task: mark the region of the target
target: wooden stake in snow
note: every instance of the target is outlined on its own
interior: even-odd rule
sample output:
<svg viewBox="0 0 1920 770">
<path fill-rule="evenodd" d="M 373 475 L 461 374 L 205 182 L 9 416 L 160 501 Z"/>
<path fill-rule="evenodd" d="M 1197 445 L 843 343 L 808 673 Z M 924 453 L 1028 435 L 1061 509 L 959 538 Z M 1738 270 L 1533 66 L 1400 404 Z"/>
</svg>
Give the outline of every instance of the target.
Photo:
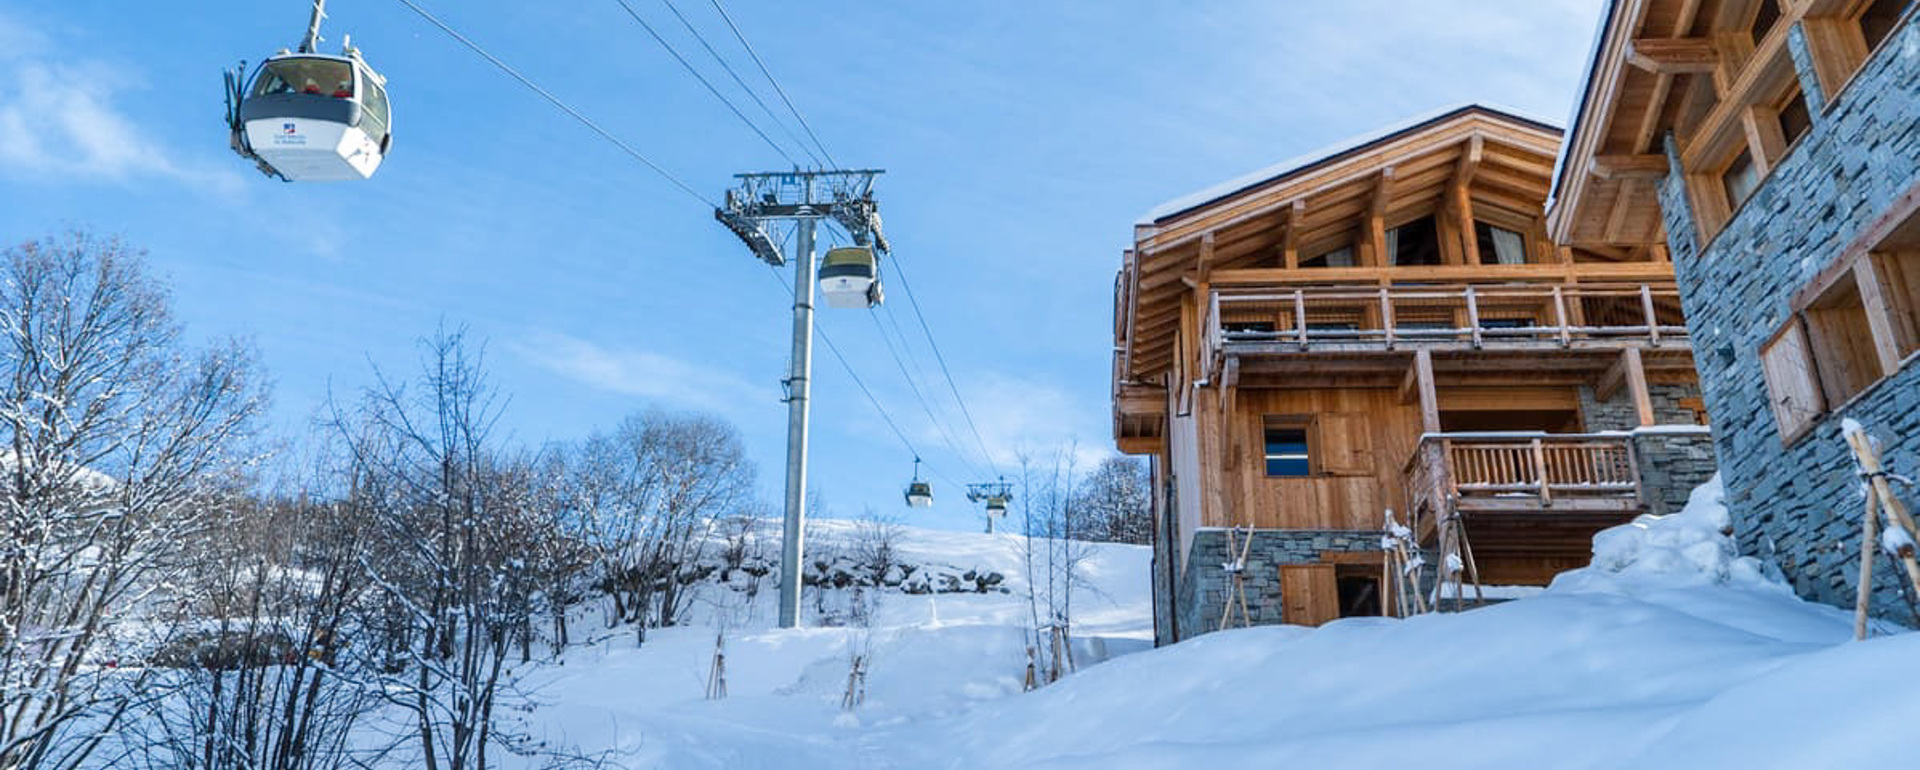
<svg viewBox="0 0 1920 770">
<path fill-rule="evenodd" d="M 725 671 L 724 628 L 716 634 L 716 641 L 706 689 L 706 699 L 711 700 L 725 699 L 727 695 L 726 675 Z"/>
<path fill-rule="evenodd" d="M 1427 611 L 1424 597 L 1419 589 L 1419 573 L 1425 562 L 1414 552 L 1412 530 L 1398 523 L 1391 509 L 1386 509 L 1382 540 L 1383 562 L 1383 591 L 1390 599 L 1390 603 L 1385 603 L 1399 618 L 1417 614 L 1423 614 Z"/>
<path fill-rule="evenodd" d="M 1470 580 L 1474 590 L 1476 608 L 1484 605 L 1485 601 L 1474 557 L 1463 522 L 1457 513 L 1449 513 L 1440 522 L 1440 557 L 1441 562 L 1435 588 L 1434 607 L 1438 610 L 1446 585 L 1451 584 L 1454 590 L 1454 611 L 1465 610 L 1465 582 Z"/>
<path fill-rule="evenodd" d="M 1246 529 L 1245 536 L 1236 548 L 1236 529 L 1228 528 L 1228 551 L 1233 560 L 1222 565 L 1222 569 L 1230 575 L 1230 588 L 1218 627 L 1221 631 L 1229 628 L 1236 608 L 1240 617 L 1240 627 L 1248 627 L 1251 623 L 1245 588 L 1245 568 L 1253 537 L 1253 530 L 1250 524 Z"/>
<path fill-rule="evenodd" d="M 1030 645 L 1026 647 L 1027 660 L 1023 690 L 1029 692 L 1035 690 L 1038 686 L 1036 660 L 1036 648 Z"/>
<path fill-rule="evenodd" d="M 1857 639 L 1864 639 L 1866 632 L 1866 615 L 1871 596 L 1872 554 L 1876 547 L 1883 548 L 1898 557 L 1915 592 L 1920 594 L 1920 559 L 1916 559 L 1915 542 L 1920 539 L 1920 530 L 1904 504 L 1894 493 L 1877 448 L 1860 423 L 1848 418 L 1843 424 L 1843 434 L 1854 454 L 1862 477 L 1866 482 L 1866 502 L 1863 532 L 1861 581 L 1857 592 L 1855 634 Z M 1887 516 L 1887 530 L 1876 537 L 1875 531 L 1881 512 Z"/>
</svg>

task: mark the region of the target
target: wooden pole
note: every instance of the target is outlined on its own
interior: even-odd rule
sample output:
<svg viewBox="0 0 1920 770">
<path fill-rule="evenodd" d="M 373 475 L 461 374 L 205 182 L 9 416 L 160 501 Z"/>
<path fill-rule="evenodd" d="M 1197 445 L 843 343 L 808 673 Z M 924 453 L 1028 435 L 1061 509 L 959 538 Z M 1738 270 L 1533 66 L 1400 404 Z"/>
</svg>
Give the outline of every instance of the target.
<svg viewBox="0 0 1920 770">
<path fill-rule="evenodd" d="M 1893 492 L 1877 451 L 1863 429 L 1856 423 L 1849 422 L 1843 432 L 1858 461 L 1862 474 L 1869 482 L 1868 496 L 1888 514 L 1890 526 L 1896 526 L 1903 530 L 1910 542 L 1920 540 L 1920 530 L 1903 504 Z M 1916 593 L 1920 593 L 1920 560 L 1916 560 L 1914 547 L 1909 545 L 1900 549 L 1899 558 Z M 1878 543 L 1864 544 L 1863 548 L 1877 547 Z"/>
<path fill-rule="evenodd" d="M 1863 536 L 1861 547 L 1861 560 L 1857 590 L 1854 635 L 1856 640 L 1865 640 L 1867 632 L 1869 608 L 1872 590 L 1874 553 L 1878 550 L 1877 520 L 1878 516 L 1877 496 L 1869 494 L 1866 500 L 1862 526 Z"/>
</svg>

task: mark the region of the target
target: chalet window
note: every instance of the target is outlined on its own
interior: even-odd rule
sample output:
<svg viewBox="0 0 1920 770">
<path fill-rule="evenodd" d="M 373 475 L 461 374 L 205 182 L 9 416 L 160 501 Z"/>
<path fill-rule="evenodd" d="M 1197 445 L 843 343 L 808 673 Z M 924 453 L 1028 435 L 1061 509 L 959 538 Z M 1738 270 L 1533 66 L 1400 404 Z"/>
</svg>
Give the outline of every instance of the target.
<svg viewBox="0 0 1920 770">
<path fill-rule="evenodd" d="M 1920 248 L 1909 247 L 1903 251 L 1893 251 L 1873 254 L 1873 266 L 1886 306 L 1889 330 L 1893 332 L 1893 345 L 1903 359 L 1920 351 Z M 1920 217 L 1914 220 L 1920 224 Z"/>
<path fill-rule="evenodd" d="M 1351 247 L 1342 247 L 1299 262 L 1301 267 L 1354 267 L 1353 253 Z"/>
<path fill-rule="evenodd" d="M 1270 321 L 1234 321 L 1230 320 L 1222 322 L 1222 331 L 1231 336 L 1238 336 L 1255 337 L 1273 334 L 1276 330 L 1276 325 Z"/>
<path fill-rule="evenodd" d="M 1269 416 L 1265 419 L 1264 434 L 1264 452 L 1266 475 L 1270 477 L 1304 477 L 1312 474 L 1308 424 L 1295 418 Z"/>
<path fill-rule="evenodd" d="M 1879 380 L 1883 374 L 1867 312 L 1858 283 L 1849 274 L 1828 288 L 1804 311 L 1809 345 L 1823 392 L 1835 404 L 1844 402 Z"/>
<path fill-rule="evenodd" d="M 1396 266 L 1429 265 L 1441 264 L 1441 257 L 1436 226 L 1432 216 L 1417 219 L 1386 231 L 1385 252 L 1391 256 L 1391 264 Z"/>
<path fill-rule="evenodd" d="M 1721 181 L 1729 212 L 1737 210 L 1758 186 L 1760 180 L 1758 168 L 1754 163 L 1750 151 L 1742 150 L 1731 162 L 1721 176 Z"/>
<path fill-rule="evenodd" d="M 1809 109 L 1803 94 L 1797 87 L 1790 92 L 1791 94 L 1777 110 L 1777 115 L 1785 145 L 1790 146 L 1811 129 L 1812 123 Z"/>
<path fill-rule="evenodd" d="M 1771 408 L 1784 443 L 1791 443 L 1804 434 L 1824 410 L 1825 405 L 1809 354 L 1807 336 L 1799 316 L 1790 316 L 1787 322 L 1760 350 L 1761 363 Z"/>
<path fill-rule="evenodd" d="M 1876 0 L 1866 7 L 1859 20 L 1862 34 L 1868 51 L 1873 51 L 1879 47 L 1898 25 L 1903 16 L 1913 8 L 1915 0 Z"/>
<path fill-rule="evenodd" d="M 1485 264 L 1517 265 L 1526 263 L 1525 238 L 1521 233 L 1480 222 L 1475 222 L 1475 232 L 1480 260 Z"/>
</svg>

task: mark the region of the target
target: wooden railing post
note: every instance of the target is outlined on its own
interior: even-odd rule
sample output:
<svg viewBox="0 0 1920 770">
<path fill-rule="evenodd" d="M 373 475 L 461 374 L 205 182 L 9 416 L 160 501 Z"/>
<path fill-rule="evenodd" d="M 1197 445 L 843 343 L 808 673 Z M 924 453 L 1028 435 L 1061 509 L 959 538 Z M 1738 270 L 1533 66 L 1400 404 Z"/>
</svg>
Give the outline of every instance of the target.
<svg viewBox="0 0 1920 770">
<path fill-rule="evenodd" d="M 1306 310 L 1303 290 L 1296 289 L 1293 294 L 1296 331 L 1299 344 L 1304 348 L 1309 345 Z"/>
<path fill-rule="evenodd" d="M 1568 324 L 1564 293 L 1561 286 L 1555 285 L 1553 289 L 1553 294 L 1555 318 L 1560 344 L 1564 347 L 1570 346 L 1571 339 L 1570 330 Z"/>
<path fill-rule="evenodd" d="M 1470 285 L 1465 288 L 1464 296 L 1467 308 L 1469 326 L 1472 346 L 1477 349 L 1483 346 L 1482 330 L 1480 324 L 1475 291 L 1474 287 Z"/>
<path fill-rule="evenodd" d="M 1382 324 L 1384 330 L 1386 347 L 1391 350 L 1395 343 L 1395 321 L 1392 306 L 1389 295 L 1389 290 L 1382 286 L 1379 290 L 1379 300 Z"/>
<path fill-rule="evenodd" d="M 1535 437 L 1531 442 L 1531 451 L 1535 473 L 1539 487 L 1539 495 L 1543 506 L 1552 506 L 1552 496 L 1550 483 L 1542 440 Z"/>
<path fill-rule="evenodd" d="M 1652 296 L 1650 285 L 1646 284 L 1640 284 L 1640 293 L 1651 345 L 1660 345 L 1660 334 L 1657 316 Z"/>
</svg>

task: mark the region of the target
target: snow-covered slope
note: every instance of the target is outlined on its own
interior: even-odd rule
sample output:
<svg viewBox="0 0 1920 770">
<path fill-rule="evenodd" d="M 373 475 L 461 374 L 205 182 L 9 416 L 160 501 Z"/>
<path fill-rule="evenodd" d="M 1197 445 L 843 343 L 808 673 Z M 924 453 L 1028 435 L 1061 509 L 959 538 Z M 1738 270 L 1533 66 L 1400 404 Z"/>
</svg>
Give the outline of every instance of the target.
<svg viewBox="0 0 1920 770">
<path fill-rule="evenodd" d="M 1719 534 L 1716 490 L 1705 488 L 1685 514 L 1646 519 L 1603 536 L 1597 566 L 1568 576 L 1540 595 L 1478 610 L 1406 619 L 1347 619 L 1317 629 L 1274 627 L 1227 631 L 1159 650 L 1146 650 L 1148 558 L 1144 549 L 1102 545 L 1088 571 L 1108 597 L 1083 603 L 1077 629 L 1099 635 L 1110 659 L 1033 693 L 1022 693 L 1024 585 L 1007 594 L 888 596 L 879 612 L 867 704 L 848 716 L 838 706 L 847 678 L 846 652 L 862 635 L 850 629 L 771 630 L 762 619 L 728 639 L 729 699 L 708 702 L 702 695 L 714 632 L 690 627 L 656 632 L 642 650 L 623 637 L 575 653 L 540 673 L 542 707 L 524 719 L 540 735 L 591 750 L 615 749 L 618 766 L 676 768 L 959 768 L 1380 767 L 1406 765 L 1447 768 L 1858 767 L 1910 756 L 1910 726 L 1920 722 L 1920 636 L 1898 633 L 1850 643 L 1850 615 L 1795 599 L 1753 562 L 1736 558 Z M 1009 537 L 909 531 L 908 557 L 1020 571 L 1017 541 Z M 1101 657 L 1089 641 L 1080 650 L 1088 661 Z"/>
</svg>

